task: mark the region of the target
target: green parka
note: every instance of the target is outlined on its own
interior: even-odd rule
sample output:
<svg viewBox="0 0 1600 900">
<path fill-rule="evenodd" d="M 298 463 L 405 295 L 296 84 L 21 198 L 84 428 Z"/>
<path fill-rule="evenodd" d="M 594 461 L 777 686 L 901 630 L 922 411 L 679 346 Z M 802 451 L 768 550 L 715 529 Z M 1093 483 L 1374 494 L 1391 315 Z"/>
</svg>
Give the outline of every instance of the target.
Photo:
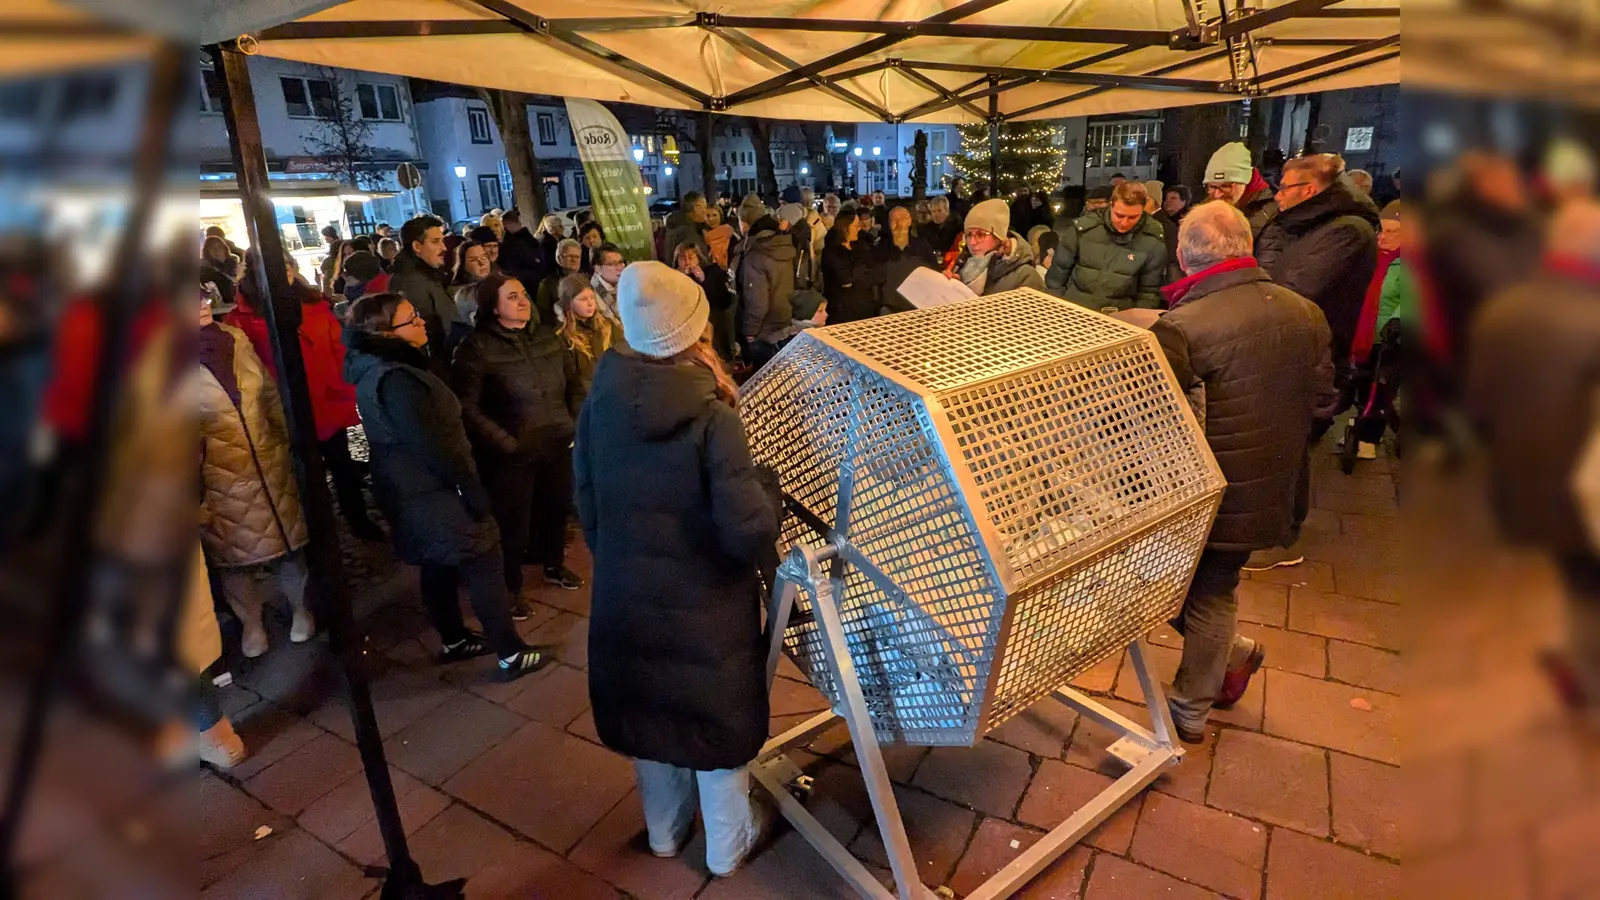
<svg viewBox="0 0 1600 900">
<path fill-rule="evenodd" d="M 1060 242 L 1046 281 L 1046 288 L 1055 295 L 1093 309 L 1114 306 L 1120 309 L 1137 308 L 1164 309 L 1160 291 L 1165 282 L 1167 254 L 1164 232 L 1160 223 L 1146 213 L 1128 233 L 1119 233 L 1111 226 L 1108 209 L 1085 214 L 1060 231 Z"/>
</svg>

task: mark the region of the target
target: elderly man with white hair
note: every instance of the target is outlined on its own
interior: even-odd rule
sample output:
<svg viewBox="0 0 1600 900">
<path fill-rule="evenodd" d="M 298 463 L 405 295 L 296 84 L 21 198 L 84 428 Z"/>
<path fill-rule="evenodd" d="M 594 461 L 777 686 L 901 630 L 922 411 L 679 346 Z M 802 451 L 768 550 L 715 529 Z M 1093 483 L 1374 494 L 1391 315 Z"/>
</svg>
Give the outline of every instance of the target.
<svg viewBox="0 0 1600 900">
<path fill-rule="evenodd" d="M 1264 659 L 1264 648 L 1236 633 L 1237 603 L 1235 593 L 1243 567 L 1253 551 L 1284 543 L 1293 523 L 1296 490 L 1314 420 L 1331 416 L 1338 396 L 1334 388 L 1329 327 L 1320 309 L 1309 300 L 1273 282 L 1252 256 L 1252 233 L 1246 217 L 1230 204 L 1208 203 L 1195 207 L 1180 225 L 1178 255 L 1186 276 L 1164 290 L 1170 307 L 1151 327 L 1195 410 L 1228 486 L 1175 627 L 1186 639 L 1169 701 L 1180 738 L 1191 743 L 1202 741 L 1209 711 L 1236 704 Z"/>
</svg>

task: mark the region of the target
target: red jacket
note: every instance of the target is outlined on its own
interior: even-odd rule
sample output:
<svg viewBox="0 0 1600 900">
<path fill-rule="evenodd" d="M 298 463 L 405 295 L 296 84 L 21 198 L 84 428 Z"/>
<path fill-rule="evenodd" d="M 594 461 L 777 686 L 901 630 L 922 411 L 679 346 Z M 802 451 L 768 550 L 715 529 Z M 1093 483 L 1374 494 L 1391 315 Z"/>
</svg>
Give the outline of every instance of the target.
<svg viewBox="0 0 1600 900">
<path fill-rule="evenodd" d="M 1379 250 L 1377 267 L 1366 291 L 1352 347 L 1352 357 L 1357 364 L 1366 361 L 1376 341 L 1376 324 L 1383 284 L 1387 276 L 1391 264 L 1401 256 L 1398 250 L 1389 251 Z"/>
<path fill-rule="evenodd" d="M 299 334 L 314 422 L 319 440 L 327 440 L 337 432 L 360 423 L 357 411 L 355 389 L 344 378 L 345 349 L 342 343 L 342 325 L 333 314 L 328 302 L 321 293 L 307 286 L 301 286 L 302 318 Z M 277 376 L 266 319 L 254 309 L 243 291 L 236 297 L 237 307 L 224 318 L 224 322 L 243 331 L 273 376 Z"/>
<path fill-rule="evenodd" d="M 100 309 L 93 297 L 80 297 L 70 301 L 59 320 L 53 346 L 52 373 L 43 396 L 42 417 L 63 440 L 73 442 L 86 440 L 93 406 L 96 374 L 102 339 L 102 322 Z M 125 351 L 124 362 L 136 359 L 153 333 L 173 318 L 170 308 L 164 300 L 152 297 L 134 313 L 129 323 L 128 346 Z"/>
</svg>

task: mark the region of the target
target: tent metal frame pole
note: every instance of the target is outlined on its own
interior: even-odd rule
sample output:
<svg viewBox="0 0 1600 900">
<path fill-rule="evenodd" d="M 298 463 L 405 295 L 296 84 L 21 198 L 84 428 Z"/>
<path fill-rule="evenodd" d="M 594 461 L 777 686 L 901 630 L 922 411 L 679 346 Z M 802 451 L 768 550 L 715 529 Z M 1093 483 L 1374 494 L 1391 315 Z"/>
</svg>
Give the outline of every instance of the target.
<svg viewBox="0 0 1600 900">
<path fill-rule="evenodd" d="M 1093 88 L 1066 97 L 1058 98 L 1006 114 L 1005 120 L 1016 120 L 1027 115 L 1077 100 L 1107 92 L 1115 88 L 1108 85 Z M 1209 62 L 1229 56 L 1232 52 L 1226 48 L 1219 48 L 1154 70 L 1148 75 L 1162 75 L 1188 67 Z"/>
<path fill-rule="evenodd" d="M 942 99 L 948 101 L 953 105 L 958 105 L 976 117 L 983 118 L 985 113 L 970 101 L 956 95 L 949 89 L 939 84 L 921 72 L 911 66 L 902 64 L 896 59 L 895 69 L 905 76 L 932 91 Z M 896 119 L 903 119 L 903 116 L 897 116 Z"/>
<path fill-rule="evenodd" d="M 1380 63 L 1399 57 L 1402 52 L 1398 49 L 1389 52 L 1357 61 L 1341 66 L 1308 75 L 1283 84 L 1275 85 L 1264 90 L 1274 93 L 1282 92 L 1307 83 Z"/>
<path fill-rule="evenodd" d="M 703 13 L 710 25 L 733 28 L 779 31 L 821 32 L 892 35 L 905 38 L 916 37 L 966 38 L 1039 42 L 1128 44 L 1168 47 L 1172 39 L 1168 31 L 1154 30 L 989 24 L 953 22 L 852 20 L 818 18 L 735 16 L 718 13 Z"/>
<path fill-rule="evenodd" d="M 1017 79 L 969 93 L 973 89 L 990 83 L 986 76 L 955 90 L 956 99 L 969 102 L 987 98 L 993 93 L 1000 93 L 1035 82 L 1030 78 Z M 1055 67 L 1049 71 L 1070 72 L 1118 57 L 1140 48 L 1131 44 L 1096 54 Z M 903 120 L 945 109 L 956 102 L 942 99 L 922 104 L 900 114 Z"/>
<path fill-rule="evenodd" d="M 730 27 L 702 23 L 701 27 L 706 31 L 726 41 L 750 56 L 776 63 L 792 71 L 800 68 L 800 63 L 742 32 Z M 892 120 L 892 114 L 887 110 L 846 89 L 818 75 L 809 75 L 804 79 L 814 86 L 886 122 Z"/>
<path fill-rule="evenodd" d="M 988 124 L 990 151 L 990 198 L 998 197 L 1000 192 L 999 181 L 999 128 L 1002 120 L 999 108 L 999 92 L 994 92 L 989 95 L 988 112 Z M 997 86 L 1001 77 L 991 73 L 988 77 L 991 87 Z"/>
<path fill-rule="evenodd" d="M 1103 85 L 1158 90 L 1190 91 L 1204 93 L 1223 93 L 1220 82 L 1212 80 L 1167 78 L 1151 75 L 1117 74 L 985 66 L 977 64 L 905 60 L 902 65 L 925 70 L 968 73 L 983 73 L 1001 78 L 1032 79 L 1043 82 L 1096 86 Z"/>
<path fill-rule="evenodd" d="M 1400 42 L 1400 35 L 1396 34 L 1359 44 L 1296 64 L 1272 71 L 1256 79 L 1254 85 L 1257 89 L 1272 90 L 1265 85 L 1271 82 L 1317 69 L 1330 64 L 1339 62 L 1396 45 Z"/>
<path fill-rule="evenodd" d="M 425 884 L 409 849 L 376 718 L 353 617 L 349 585 L 345 577 L 335 515 L 319 447 L 298 333 L 302 314 L 287 277 L 287 255 L 277 223 L 247 56 L 235 47 L 213 46 L 210 51 L 221 76 L 221 100 L 244 217 L 257 265 L 245 273 L 258 297 L 270 298 L 262 306 L 278 374 L 278 385 L 290 431 L 290 440 L 309 537 L 305 553 L 309 573 L 308 586 L 317 588 L 316 606 L 328 635 L 330 649 L 346 683 L 355 738 L 389 865 L 381 900 L 456 900 L 463 896 L 465 878 L 434 885 Z"/>
<path fill-rule="evenodd" d="M 850 68 L 829 75 L 821 76 L 826 83 L 838 85 L 848 80 L 877 72 L 891 67 L 891 60 L 881 60 L 874 63 Z M 810 89 L 816 86 L 810 80 L 804 80 L 773 91 L 764 99 L 772 99 L 800 91 Z"/>
<path fill-rule="evenodd" d="M 1280 5 L 1225 22 L 1202 24 L 1202 40 L 1226 42 L 1230 38 L 1243 35 L 1254 30 L 1289 19 L 1308 15 L 1322 11 L 1341 0 L 1290 0 Z"/>
<path fill-rule="evenodd" d="M 311 21 L 291 22 L 264 29 L 258 35 L 258 40 L 330 40 L 407 37 L 516 34 L 525 30 L 510 22 L 499 20 L 438 20 L 434 21 Z"/>
<path fill-rule="evenodd" d="M 863 42 L 856 47 L 835 53 L 722 98 L 716 109 L 725 109 L 745 103 L 767 98 L 772 92 L 813 75 L 820 75 L 828 70 L 879 52 L 906 40 L 911 35 L 883 35 Z M 964 3 L 922 20 L 920 24 L 933 24 L 956 21 L 1001 4 L 1006 0 L 967 0 Z"/>
<path fill-rule="evenodd" d="M 63 560 L 88 561 L 93 555 L 93 525 L 108 476 L 119 381 L 128 347 L 127 323 L 146 296 L 147 284 L 139 272 L 157 261 L 140 262 L 151 222 L 166 182 L 165 173 L 175 125 L 192 91 L 190 49 L 165 41 L 155 48 L 150 65 L 145 113 L 130 173 L 131 200 L 109 272 L 121 273 L 95 293 L 94 302 L 100 317 L 101 335 L 94 362 L 93 387 L 82 478 L 76 488 L 65 493 L 58 537 Z M 89 607 L 92 565 L 67 565 L 50 589 L 54 595 L 45 654 L 38 673 L 29 685 L 10 760 L 4 804 L 0 811 L 0 895 L 9 898 L 21 896 L 17 867 L 17 851 L 45 744 L 50 712 L 77 658 L 75 647 Z M 188 570 L 186 558 L 178 571 Z"/>
</svg>

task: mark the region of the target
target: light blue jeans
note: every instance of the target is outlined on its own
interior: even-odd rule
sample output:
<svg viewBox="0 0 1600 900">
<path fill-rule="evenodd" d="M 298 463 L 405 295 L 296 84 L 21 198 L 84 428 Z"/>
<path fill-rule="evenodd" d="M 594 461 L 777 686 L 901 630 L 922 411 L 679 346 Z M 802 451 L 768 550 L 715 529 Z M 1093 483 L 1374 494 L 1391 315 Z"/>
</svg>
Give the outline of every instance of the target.
<svg viewBox="0 0 1600 900">
<path fill-rule="evenodd" d="M 750 778 L 747 768 L 697 771 L 656 762 L 635 759 L 636 778 L 652 852 L 666 854 L 679 852 L 690 839 L 697 805 L 702 816 L 707 837 L 706 864 L 714 875 L 725 875 L 741 863 L 759 836 L 758 816 L 750 796 Z"/>
</svg>

